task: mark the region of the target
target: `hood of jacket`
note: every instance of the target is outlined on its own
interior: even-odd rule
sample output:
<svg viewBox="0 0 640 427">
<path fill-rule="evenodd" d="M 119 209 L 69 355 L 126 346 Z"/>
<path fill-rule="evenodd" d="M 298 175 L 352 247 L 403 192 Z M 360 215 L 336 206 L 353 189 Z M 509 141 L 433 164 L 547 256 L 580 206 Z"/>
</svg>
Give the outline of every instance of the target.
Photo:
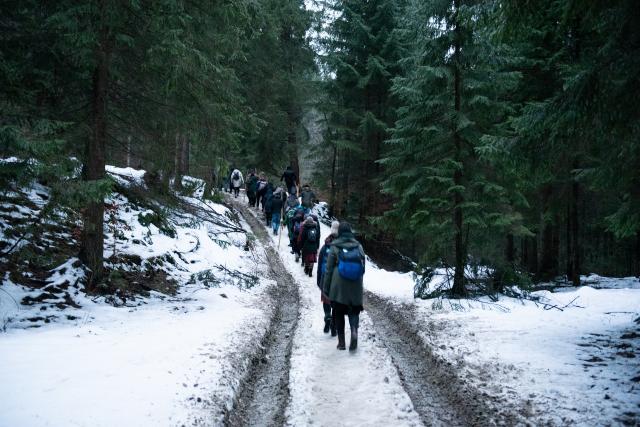
<svg viewBox="0 0 640 427">
<path fill-rule="evenodd" d="M 352 236 L 344 235 L 334 239 L 331 244 L 339 248 L 350 249 L 356 247 L 357 247 L 361 244 Z"/>
</svg>

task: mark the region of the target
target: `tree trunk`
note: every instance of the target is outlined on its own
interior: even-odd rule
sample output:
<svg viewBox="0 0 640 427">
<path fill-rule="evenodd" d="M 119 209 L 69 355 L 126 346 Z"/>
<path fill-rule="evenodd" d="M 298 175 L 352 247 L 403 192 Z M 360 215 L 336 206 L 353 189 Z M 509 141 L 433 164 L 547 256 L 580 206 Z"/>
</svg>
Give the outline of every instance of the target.
<svg viewBox="0 0 640 427">
<path fill-rule="evenodd" d="M 463 214 L 461 206 L 463 202 L 463 197 L 459 190 L 455 190 L 454 195 L 453 222 L 454 226 L 455 264 L 454 281 L 453 283 L 452 294 L 458 296 L 462 296 L 466 295 L 466 290 L 464 278 L 464 270 L 466 262 L 466 253 L 463 238 Z M 459 5 L 459 0 L 454 0 L 454 22 L 455 28 L 454 57 L 454 108 L 458 114 L 461 110 L 461 81 L 459 57 L 460 51 L 460 31 L 458 19 Z M 454 137 L 455 161 L 459 163 L 462 161 L 462 141 L 454 123 Z M 457 187 L 462 185 L 462 167 L 457 167 L 454 173 L 454 185 Z"/>
<path fill-rule="evenodd" d="M 578 207 L 580 187 L 577 181 L 573 180 L 571 187 L 570 212 L 570 221 L 571 247 L 572 251 L 570 255 L 571 259 L 571 274 L 569 278 L 574 286 L 580 286 L 581 260 L 581 252 L 579 236 L 579 218 Z"/>
<path fill-rule="evenodd" d="M 514 264 L 515 260 L 515 249 L 514 238 L 513 234 L 509 233 L 508 235 L 507 233 L 506 241 L 505 256 L 507 263 L 512 264 Z"/>
<path fill-rule="evenodd" d="M 183 169 L 182 171 L 183 161 L 182 159 L 183 151 L 181 133 L 177 132 L 175 138 L 175 147 L 174 170 L 174 187 L 178 190 L 182 190 L 182 183 Z"/>
<path fill-rule="evenodd" d="M 545 184 L 542 189 L 542 210 L 541 214 L 542 238 L 542 249 L 541 260 L 537 276 L 542 280 L 549 280 L 557 275 L 557 251 L 555 243 L 554 226 L 551 216 L 551 209 L 550 205 L 553 188 L 551 184 Z"/>
<path fill-rule="evenodd" d="M 181 140 L 181 171 L 182 175 L 188 175 L 190 172 L 190 140 L 187 136 L 183 134 Z"/>
<path fill-rule="evenodd" d="M 105 151 L 107 132 L 107 96 L 109 73 L 110 50 L 108 36 L 108 29 L 105 22 L 106 16 L 106 6 L 104 0 L 100 4 L 101 19 L 99 33 L 99 43 L 96 49 L 96 66 L 93 73 L 91 111 L 90 115 L 91 125 L 91 133 L 85 144 L 85 162 L 83 170 L 84 181 L 91 182 L 103 179 L 105 175 Z M 87 292 L 94 292 L 97 284 L 102 278 L 104 268 L 103 264 L 104 252 L 104 200 L 100 199 L 90 202 L 83 213 L 83 228 L 81 246 L 79 257 L 90 270 L 87 286 Z"/>
</svg>

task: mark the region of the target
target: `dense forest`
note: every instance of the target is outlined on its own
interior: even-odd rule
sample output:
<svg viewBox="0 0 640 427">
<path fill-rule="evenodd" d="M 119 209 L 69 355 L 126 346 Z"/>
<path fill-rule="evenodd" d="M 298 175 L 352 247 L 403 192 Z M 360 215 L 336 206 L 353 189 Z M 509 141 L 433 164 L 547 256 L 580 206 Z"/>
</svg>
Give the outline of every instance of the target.
<svg viewBox="0 0 640 427">
<path fill-rule="evenodd" d="M 507 284 L 558 279 L 580 285 L 580 274 L 640 275 L 640 111 L 637 100 L 640 84 L 640 5 L 636 0 L 489 0 L 309 0 L 85 0 L 47 2 L 24 0 L 2 2 L 0 20 L 0 157 L 19 160 L 0 163 L 0 190 L 4 192 L 35 179 L 53 188 L 50 215 L 60 205 L 81 211 L 80 258 L 92 272 L 88 292 L 103 278 L 104 199 L 114 184 L 105 174 L 105 164 L 144 168 L 152 191 L 180 190 L 182 175 L 199 176 L 216 187 L 230 166 L 261 169 L 277 180 L 283 167 L 291 163 L 299 176 L 304 116 L 312 110 L 324 129 L 312 181 L 336 217 L 354 222 L 363 241 L 382 242 L 415 260 L 417 273 L 428 276 L 435 266 L 451 267 L 454 295 L 466 295 L 469 266 L 490 266 L 494 291 Z M 14 248 L 0 247 L 5 255 Z"/>
</svg>

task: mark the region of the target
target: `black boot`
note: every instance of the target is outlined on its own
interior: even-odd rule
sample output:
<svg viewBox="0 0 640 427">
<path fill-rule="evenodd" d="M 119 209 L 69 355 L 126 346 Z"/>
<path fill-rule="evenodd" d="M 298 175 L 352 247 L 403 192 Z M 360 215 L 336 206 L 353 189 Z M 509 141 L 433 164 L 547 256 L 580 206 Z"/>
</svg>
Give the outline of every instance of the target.
<svg viewBox="0 0 640 427">
<path fill-rule="evenodd" d="M 337 332 L 333 318 L 330 322 L 330 332 L 332 337 L 335 337 L 337 334 Z"/>
<path fill-rule="evenodd" d="M 338 342 L 337 349 L 340 350 L 345 350 L 346 348 L 345 341 L 345 337 L 344 332 L 338 332 Z"/>
<path fill-rule="evenodd" d="M 350 342 L 349 351 L 353 351 L 357 349 L 357 339 L 358 341 L 357 334 L 357 328 L 352 328 L 351 331 L 351 337 Z"/>
<path fill-rule="evenodd" d="M 325 319 L 325 323 L 323 331 L 324 333 L 328 333 L 330 331 L 331 327 L 330 322 L 331 324 L 331 321 L 327 319 Z"/>
</svg>

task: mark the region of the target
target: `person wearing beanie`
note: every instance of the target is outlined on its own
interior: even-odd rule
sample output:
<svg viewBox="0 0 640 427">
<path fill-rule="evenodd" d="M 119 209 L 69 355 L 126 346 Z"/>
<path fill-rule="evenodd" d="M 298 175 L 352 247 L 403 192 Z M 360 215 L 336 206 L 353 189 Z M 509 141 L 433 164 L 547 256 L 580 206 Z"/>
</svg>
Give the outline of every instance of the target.
<svg viewBox="0 0 640 427">
<path fill-rule="evenodd" d="M 327 262 L 323 280 L 323 292 L 331 300 L 335 314 L 335 325 L 338 337 L 338 350 L 345 350 L 345 324 L 344 315 L 348 316 L 351 332 L 350 351 L 356 350 L 357 346 L 359 322 L 359 315 L 363 308 L 363 277 L 365 265 L 365 254 L 361 244 L 356 240 L 349 223 L 342 221 L 338 227 L 338 237 L 332 241 L 327 257 Z"/>
<path fill-rule="evenodd" d="M 331 336 L 336 336 L 335 319 L 335 310 L 332 311 L 332 307 L 331 300 L 327 297 L 322 290 L 322 282 L 326 268 L 327 256 L 332 242 L 338 235 L 339 222 L 334 220 L 331 225 L 331 230 L 329 235 L 325 240 L 324 244 L 319 252 L 317 267 L 317 285 L 321 292 L 321 301 L 323 306 L 324 316 L 324 323 L 325 321 L 323 332 L 327 333 L 331 330 Z"/>
<path fill-rule="evenodd" d="M 309 215 L 303 222 L 301 231 L 298 237 L 298 247 L 300 248 L 302 257 L 302 264 L 304 268 L 305 274 L 309 275 L 309 277 L 312 277 L 313 265 L 317 259 L 317 252 L 319 247 L 320 237 L 319 224 L 315 221 L 313 217 Z"/>
</svg>

